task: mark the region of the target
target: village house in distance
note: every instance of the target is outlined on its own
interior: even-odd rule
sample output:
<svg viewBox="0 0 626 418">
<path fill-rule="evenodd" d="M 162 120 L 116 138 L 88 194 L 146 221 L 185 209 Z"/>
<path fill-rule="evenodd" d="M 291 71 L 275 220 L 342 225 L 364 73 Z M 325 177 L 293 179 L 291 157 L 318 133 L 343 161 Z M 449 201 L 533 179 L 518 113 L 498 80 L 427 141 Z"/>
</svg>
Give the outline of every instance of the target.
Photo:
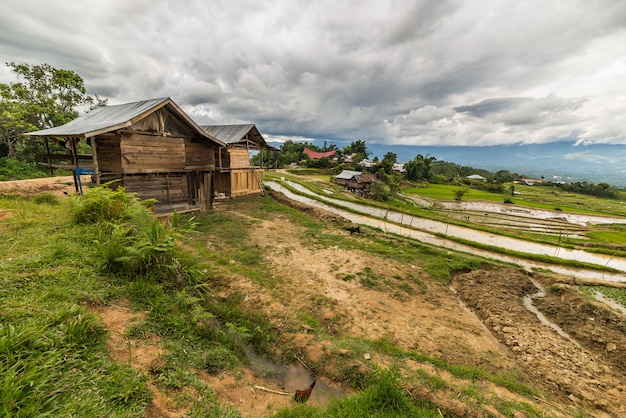
<svg viewBox="0 0 626 418">
<path fill-rule="evenodd" d="M 335 177 L 335 183 L 343 187 L 347 190 L 356 194 L 365 196 L 369 194 L 372 183 L 376 180 L 373 174 L 359 172 L 359 171 L 344 170 Z"/>
<path fill-rule="evenodd" d="M 182 212 L 211 209 L 216 193 L 228 197 L 263 192 L 262 167 L 251 167 L 249 161 L 249 149 L 262 151 L 276 150 L 268 145 L 254 124 L 202 128 L 169 98 L 160 98 L 98 108 L 62 126 L 28 133 L 27 136 L 45 138 L 47 167 L 52 171 L 61 168 L 73 171 L 77 193 L 82 191 L 80 174 L 91 174 L 94 182 L 99 185 L 110 182 L 112 187 L 123 186 L 143 199 L 156 199 L 155 212 L 160 213 Z"/>
</svg>

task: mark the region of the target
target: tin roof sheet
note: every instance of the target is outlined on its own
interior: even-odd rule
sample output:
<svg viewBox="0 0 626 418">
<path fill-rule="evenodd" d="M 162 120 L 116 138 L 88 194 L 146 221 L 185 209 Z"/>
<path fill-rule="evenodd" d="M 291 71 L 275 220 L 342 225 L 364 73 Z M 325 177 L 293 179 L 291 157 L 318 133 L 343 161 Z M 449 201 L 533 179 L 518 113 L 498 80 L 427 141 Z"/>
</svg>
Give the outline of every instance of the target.
<svg viewBox="0 0 626 418">
<path fill-rule="evenodd" d="M 131 125 L 134 118 L 147 112 L 160 105 L 170 99 L 166 98 L 160 98 L 117 105 L 99 107 L 71 121 L 64 125 L 48 129 L 27 133 L 31 136 L 83 136 L 87 137 L 96 135 L 104 131 L 108 131 L 122 128 Z"/>
<path fill-rule="evenodd" d="M 226 144 L 207 133 L 198 125 L 180 108 L 169 98 L 157 98 L 118 105 L 99 107 L 61 126 L 43 130 L 27 133 L 27 135 L 39 137 L 91 137 L 130 126 L 151 113 L 165 106 L 170 106 L 172 110 L 194 130 L 200 135 L 216 142 L 224 147 Z"/>
<path fill-rule="evenodd" d="M 334 178 L 338 179 L 349 180 L 358 175 L 361 175 L 362 173 L 358 171 L 344 170 Z"/>
<path fill-rule="evenodd" d="M 254 124 L 234 124 L 230 125 L 202 125 L 201 128 L 208 134 L 229 145 L 244 144 L 248 146 L 252 144 L 251 148 L 276 149 L 267 144 L 267 143 Z"/>
</svg>

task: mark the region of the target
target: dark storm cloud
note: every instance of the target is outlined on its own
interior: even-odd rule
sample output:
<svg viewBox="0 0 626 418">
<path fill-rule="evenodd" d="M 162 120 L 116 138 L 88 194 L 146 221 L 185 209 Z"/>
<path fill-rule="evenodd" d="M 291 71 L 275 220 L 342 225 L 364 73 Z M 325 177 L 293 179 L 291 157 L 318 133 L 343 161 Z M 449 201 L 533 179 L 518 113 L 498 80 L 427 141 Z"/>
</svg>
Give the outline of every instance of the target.
<svg viewBox="0 0 626 418">
<path fill-rule="evenodd" d="M 109 99 L 112 104 L 169 95 L 200 123 L 254 122 L 266 134 L 353 139 L 361 138 L 405 144 L 484 144 L 549 141 L 572 136 L 581 142 L 626 142 L 626 126 L 622 123 L 626 107 L 626 93 L 623 81 L 626 70 L 626 3 L 608 0 L 591 2 L 566 0 L 516 2 L 496 0 L 342 1 L 323 0 L 312 2 L 297 0 L 262 3 L 250 1 L 213 1 L 87 0 L 81 1 L 5 0 L 0 18 L 0 54 L 4 61 L 46 63 L 75 71 L 84 78 L 89 92 Z M 10 71 L 0 69 L 0 82 L 12 81 Z"/>
<path fill-rule="evenodd" d="M 493 113 L 499 113 L 503 111 L 511 109 L 513 107 L 517 106 L 521 103 L 527 102 L 533 99 L 529 98 L 489 98 L 481 101 L 475 104 L 455 107 L 454 110 L 460 113 L 466 113 L 478 118 L 482 118 Z"/>
</svg>

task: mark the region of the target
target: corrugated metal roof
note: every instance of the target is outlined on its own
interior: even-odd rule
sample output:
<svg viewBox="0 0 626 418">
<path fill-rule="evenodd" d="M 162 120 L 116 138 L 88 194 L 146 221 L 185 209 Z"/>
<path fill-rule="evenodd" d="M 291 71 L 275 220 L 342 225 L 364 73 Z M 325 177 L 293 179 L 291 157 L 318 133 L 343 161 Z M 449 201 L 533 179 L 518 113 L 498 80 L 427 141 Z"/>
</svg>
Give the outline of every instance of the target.
<svg viewBox="0 0 626 418">
<path fill-rule="evenodd" d="M 219 139 L 223 142 L 227 144 L 231 144 L 236 143 L 241 141 L 245 136 L 255 125 L 253 124 L 244 124 L 240 125 L 215 125 L 201 126 L 202 129 L 207 133 Z"/>
<path fill-rule="evenodd" d="M 96 108 L 88 113 L 75 119 L 64 125 L 48 129 L 28 133 L 27 135 L 34 136 L 74 136 L 89 137 L 94 136 L 100 133 L 118 129 L 131 125 L 134 118 L 147 112 L 156 107 L 160 107 L 165 102 L 171 100 L 168 98 L 158 98 L 130 103 Z"/>
<path fill-rule="evenodd" d="M 334 178 L 338 179 L 349 180 L 358 175 L 361 175 L 362 173 L 358 171 L 344 170 Z"/>
<path fill-rule="evenodd" d="M 200 136 L 211 140 L 222 146 L 227 146 L 224 142 L 207 133 L 169 98 L 158 98 L 111 106 L 99 107 L 84 115 L 79 117 L 64 125 L 48 129 L 27 133 L 27 135 L 41 137 L 82 137 L 86 138 L 130 126 L 151 113 L 165 106 L 169 107 Z"/>
<path fill-rule="evenodd" d="M 267 144 L 267 143 L 254 124 L 234 124 L 232 125 L 202 125 L 201 127 L 207 134 L 212 136 L 229 145 L 242 144 L 247 146 L 252 145 L 251 148 L 268 149 L 276 149 Z"/>
<path fill-rule="evenodd" d="M 355 179 L 357 183 L 357 184 L 366 183 L 373 183 L 376 179 L 376 177 L 372 174 L 361 174 L 354 176 Z"/>
</svg>

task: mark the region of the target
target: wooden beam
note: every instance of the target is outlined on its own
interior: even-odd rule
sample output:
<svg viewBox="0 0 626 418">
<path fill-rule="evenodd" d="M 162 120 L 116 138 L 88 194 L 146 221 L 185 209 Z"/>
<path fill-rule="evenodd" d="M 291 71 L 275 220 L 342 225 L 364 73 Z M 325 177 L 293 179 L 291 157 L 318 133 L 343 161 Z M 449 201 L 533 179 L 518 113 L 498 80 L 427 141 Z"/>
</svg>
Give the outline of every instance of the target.
<svg viewBox="0 0 626 418">
<path fill-rule="evenodd" d="M 94 168 L 94 176 L 96 181 L 96 185 L 100 187 L 100 172 L 99 168 L 98 155 L 96 139 L 94 136 L 90 141 L 91 141 L 91 145 L 92 153 Z"/>
<path fill-rule="evenodd" d="M 45 137 L 45 143 L 46 147 L 47 155 L 50 155 L 49 142 L 49 138 L 47 137 Z M 47 157 L 48 163 L 48 165 L 50 169 L 51 175 L 54 176 L 54 169 L 52 166 L 50 157 Z"/>
<path fill-rule="evenodd" d="M 44 157 L 48 159 L 53 159 L 68 160 L 72 161 L 74 157 L 72 154 L 64 154 L 46 153 L 48 154 L 44 154 Z M 76 154 L 76 159 L 81 160 L 90 160 L 94 157 L 93 156 L 88 154 Z"/>
</svg>

